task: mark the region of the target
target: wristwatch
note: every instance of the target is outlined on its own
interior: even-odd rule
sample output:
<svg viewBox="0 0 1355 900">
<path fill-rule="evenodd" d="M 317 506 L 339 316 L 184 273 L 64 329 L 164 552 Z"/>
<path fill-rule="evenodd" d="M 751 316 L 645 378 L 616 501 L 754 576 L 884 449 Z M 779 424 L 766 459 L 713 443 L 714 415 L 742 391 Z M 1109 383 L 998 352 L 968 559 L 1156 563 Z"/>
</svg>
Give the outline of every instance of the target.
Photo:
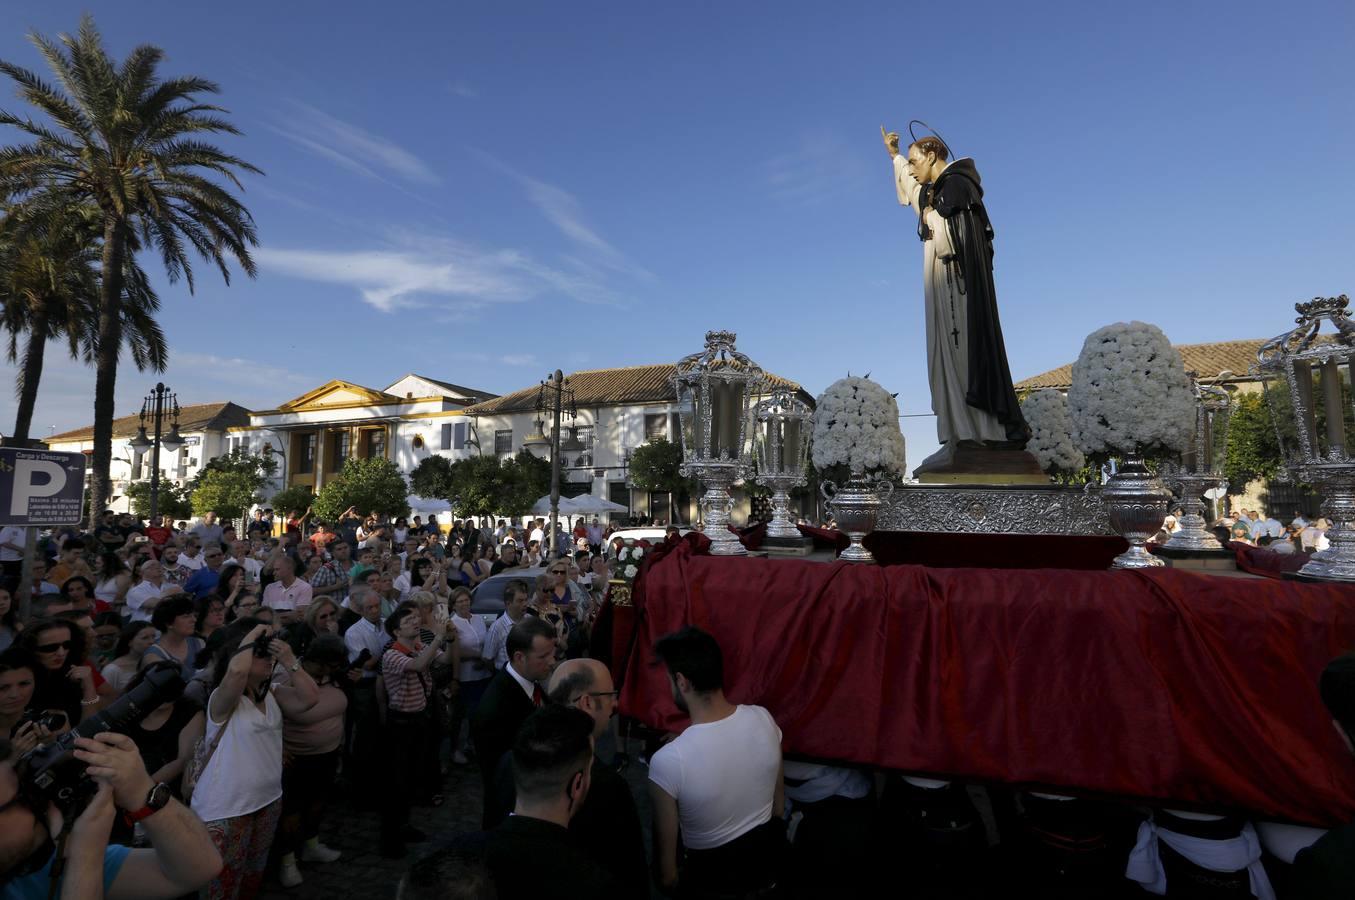
<svg viewBox="0 0 1355 900">
<path fill-rule="evenodd" d="M 300 660 L 296 660 L 292 665 L 287 668 L 290 673 L 295 673 L 301 668 L 301 664 Z"/>
<path fill-rule="evenodd" d="M 129 825 L 147 818 L 165 807 L 172 797 L 172 791 L 166 783 L 157 783 L 152 787 L 147 796 L 144 806 L 138 810 L 126 812 L 123 816 Z"/>
</svg>

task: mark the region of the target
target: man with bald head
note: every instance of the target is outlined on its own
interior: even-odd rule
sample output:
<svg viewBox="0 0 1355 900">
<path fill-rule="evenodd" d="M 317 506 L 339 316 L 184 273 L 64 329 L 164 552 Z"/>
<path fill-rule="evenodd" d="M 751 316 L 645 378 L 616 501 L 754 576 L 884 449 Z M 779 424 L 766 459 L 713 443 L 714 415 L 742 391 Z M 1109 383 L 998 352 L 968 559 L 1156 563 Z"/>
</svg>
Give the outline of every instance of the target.
<svg viewBox="0 0 1355 900">
<path fill-rule="evenodd" d="M 624 890 L 624 896 L 639 897 L 648 896 L 649 882 L 642 828 L 635 802 L 625 781 L 618 773 L 594 756 L 591 770 L 592 783 L 583 804 L 570 822 L 569 831 L 580 847 L 595 863 L 611 872 Z M 547 695 L 552 703 L 576 708 L 588 714 L 594 721 L 593 738 L 595 742 L 605 733 L 616 711 L 618 694 L 608 668 L 598 660 L 582 658 L 565 661 L 557 667 L 548 684 Z"/>
</svg>

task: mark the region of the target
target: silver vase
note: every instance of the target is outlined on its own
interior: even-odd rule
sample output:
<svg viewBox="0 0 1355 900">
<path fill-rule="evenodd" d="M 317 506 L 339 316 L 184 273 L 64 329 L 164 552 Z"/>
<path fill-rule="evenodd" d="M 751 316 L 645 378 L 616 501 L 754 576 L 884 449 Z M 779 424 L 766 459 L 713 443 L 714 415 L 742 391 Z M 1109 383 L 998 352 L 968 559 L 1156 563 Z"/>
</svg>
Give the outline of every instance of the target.
<svg viewBox="0 0 1355 900">
<path fill-rule="evenodd" d="M 1112 527 L 1129 542 L 1129 549 L 1115 558 L 1112 564 L 1113 568 L 1135 569 L 1162 566 L 1164 562 L 1147 551 L 1143 545 L 1161 529 L 1173 495 L 1138 453 L 1125 456 L 1118 470 L 1101 489 L 1102 501 Z"/>
<path fill-rule="evenodd" d="M 1179 529 L 1163 546 L 1168 549 L 1197 552 L 1208 551 L 1227 552 L 1208 528 L 1203 514 L 1205 507 L 1202 498 L 1204 491 L 1221 486 L 1226 488 L 1228 482 L 1218 473 L 1179 473 L 1167 476 L 1167 481 L 1178 488 L 1181 498 L 1182 517 L 1178 520 Z"/>
<path fill-rule="evenodd" d="M 828 508 L 833 514 L 837 528 L 849 536 L 850 544 L 839 556 L 842 561 L 863 563 L 874 563 L 876 558 L 862 545 L 862 540 L 874 530 L 879 512 L 893 493 L 894 484 L 886 479 L 868 479 L 863 475 L 854 472 L 841 488 L 832 480 L 825 480 L 820 487 Z"/>
</svg>

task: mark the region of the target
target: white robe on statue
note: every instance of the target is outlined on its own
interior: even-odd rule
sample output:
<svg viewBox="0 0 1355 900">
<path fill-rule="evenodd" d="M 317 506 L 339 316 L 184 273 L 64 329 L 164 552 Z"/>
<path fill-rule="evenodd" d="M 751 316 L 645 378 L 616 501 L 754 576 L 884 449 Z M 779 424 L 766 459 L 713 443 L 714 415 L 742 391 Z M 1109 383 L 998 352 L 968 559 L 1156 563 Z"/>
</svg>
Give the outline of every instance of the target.
<svg viewBox="0 0 1355 900">
<path fill-rule="evenodd" d="M 1002 442 L 1007 440 L 1006 429 L 994 415 L 968 405 L 965 400 L 968 384 L 967 298 L 956 285 L 948 284 L 945 260 L 954 255 L 946 220 L 930 207 L 924 212 L 919 205 L 921 186 L 908 170 L 906 156 L 899 154 L 892 159 L 899 202 L 914 209 L 929 228 L 931 237 L 924 242 L 924 289 L 929 382 L 939 441 L 944 444 L 954 441 Z"/>
</svg>

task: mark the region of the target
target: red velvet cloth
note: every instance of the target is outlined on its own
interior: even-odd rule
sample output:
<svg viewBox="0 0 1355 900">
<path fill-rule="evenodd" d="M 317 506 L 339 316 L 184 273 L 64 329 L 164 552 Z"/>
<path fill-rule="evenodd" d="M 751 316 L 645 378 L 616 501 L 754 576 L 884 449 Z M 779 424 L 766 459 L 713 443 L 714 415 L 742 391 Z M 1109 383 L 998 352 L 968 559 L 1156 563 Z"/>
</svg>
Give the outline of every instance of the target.
<svg viewBox="0 0 1355 900">
<path fill-rule="evenodd" d="M 1355 587 L 1202 576 L 1181 570 L 1108 571 L 945 569 L 708 556 L 704 536 L 693 534 L 653 550 L 636 593 L 636 630 L 621 697 L 622 711 L 654 727 L 676 730 L 686 722 L 672 701 L 667 676 L 649 649 L 657 637 L 691 623 L 714 633 L 724 651 L 727 694 L 736 702 L 762 704 L 775 715 L 790 753 L 963 779 L 1041 785 L 1215 809 L 1234 808 L 1273 818 L 1329 826 L 1355 818 L 1355 763 L 1339 741 L 1315 687 L 1325 662 L 1355 644 Z"/>
<path fill-rule="evenodd" d="M 1298 572 L 1312 557 L 1307 553 L 1281 554 L 1267 548 L 1259 547 L 1236 541 L 1229 541 L 1226 548 L 1235 552 L 1237 567 L 1249 573 L 1277 579 L 1283 578 L 1286 573 Z"/>
</svg>

